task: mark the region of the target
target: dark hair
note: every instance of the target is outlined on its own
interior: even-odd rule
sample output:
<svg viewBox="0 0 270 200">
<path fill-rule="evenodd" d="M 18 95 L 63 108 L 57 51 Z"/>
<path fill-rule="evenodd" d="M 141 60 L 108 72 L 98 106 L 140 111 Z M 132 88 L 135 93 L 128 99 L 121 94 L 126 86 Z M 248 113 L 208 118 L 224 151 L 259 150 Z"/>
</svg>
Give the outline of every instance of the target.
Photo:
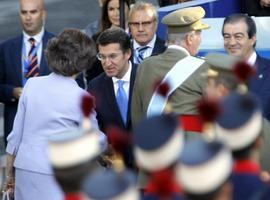
<svg viewBox="0 0 270 200">
<path fill-rule="evenodd" d="M 46 58 L 48 65 L 52 71 L 58 74 L 65 76 L 72 76 L 81 72 L 86 69 L 91 65 L 94 60 L 96 54 L 96 50 L 95 45 L 91 38 L 90 38 L 79 30 L 75 29 L 66 29 L 57 36 L 49 40 L 45 53 Z"/>
<path fill-rule="evenodd" d="M 162 7 L 170 5 L 177 4 L 178 2 L 178 0 L 158 0 L 158 3 L 160 7 Z"/>
<path fill-rule="evenodd" d="M 224 28 L 225 24 L 231 23 L 235 23 L 240 21 L 244 21 L 246 24 L 248 29 L 247 31 L 249 39 L 256 35 L 256 25 L 254 20 L 249 16 L 245 14 L 240 13 L 236 13 L 226 17 L 224 20 L 222 28 L 222 35 L 224 35 Z"/>
<path fill-rule="evenodd" d="M 117 27 L 113 27 L 106 30 L 101 33 L 97 40 L 97 45 L 105 46 L 112 43 L 117 43 L 119 44 L 122 51 L 125 52 L 126 52 L 131 49 L 131 41 L 129 35 L 122 29 Z"/>
<path fill-rule="evenodd" d="M 102 5 L 101 18 L 101 28 L 100 32 L 101 32 L 111 27 L 112 24 L 109 19 L 108 12 L 108 5 L 110 1 L 113 1 L 111 0 L 104 0 L 103 7 Z M 128 6 L 129 9 L 130 7 L 130 1 L 128 0 L 124 0 L 126 5 Z"/>
</svg>

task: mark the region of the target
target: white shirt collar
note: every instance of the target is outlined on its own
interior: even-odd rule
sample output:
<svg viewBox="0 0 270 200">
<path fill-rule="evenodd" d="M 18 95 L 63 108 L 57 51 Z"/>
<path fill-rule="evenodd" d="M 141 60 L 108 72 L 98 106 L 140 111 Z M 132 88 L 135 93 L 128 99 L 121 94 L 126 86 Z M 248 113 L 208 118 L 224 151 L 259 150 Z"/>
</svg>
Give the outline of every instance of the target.
<svg viewBox="0 0 270 200">
<path fill-rule="evenodd" d="M 255 51 L 254 51 L 247 61 L 247 63 L 253 66 L 254 66 L 257 58 L 257 55 Z"/>
<path fill-rule="evenodd" d="M 40 43 L 42 41 L 42 37 L 43 37 L 45 31 L 43 26 L 41 30 L 38 34 L 37 34 L 33 36 L 28 35 L 27 33 L 23 31 L 24 43 L 25 41 L 25 43 L 29 41 L 30 38 L 34 38 L 36 42 L 36 43 Z"/>
<path fill-rule="evenodd" d="M 144 46 L 147 46 L 151 48 L 152 49 L 153 49 L 155 44 L 156 38 L 156 34 L 155 34 L 151 41 L 146 45 Z M 142 46 L 137 43 L 135 39 L 133 39 L 133 49 L 137 50 L 137 48 L 142 47 Z"/>
<path fill-rule="evenodd" d="M 118 80 L 123 80 L 126 84 L 126 82 L 130 82 L 130 80 L 132 65 L 130 61 L 129 62 L 129 67 L 125 75 L 120 79 L 116 78 L 117 77 L 112 77 L 112 80 L 114 84 L 116 84 Z"/>
<path fill-rule="evenodd" d="M 186 49 L 178 45 L 169 45 L 168 48 L 171 49 L 175 49 L 180 50 L 184 52 L 189 56 L 190 54 Z"/>
</svg>

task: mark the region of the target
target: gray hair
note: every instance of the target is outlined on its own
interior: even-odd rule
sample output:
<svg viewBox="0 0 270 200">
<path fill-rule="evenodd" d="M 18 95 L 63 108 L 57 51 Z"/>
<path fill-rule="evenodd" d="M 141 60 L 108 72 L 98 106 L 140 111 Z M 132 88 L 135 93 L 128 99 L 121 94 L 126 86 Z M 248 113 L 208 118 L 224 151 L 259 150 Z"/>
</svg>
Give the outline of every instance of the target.
<svg viewBox="0 0 270 200">
<path fill-rule="evenodd" d="M 153 13 L 154 19 L 154 20 L 158 21 L 158 14 L 155 6 L 152 4 L 148 2 L 141 1 L 137 1 L 134 5 L 133 4 L 129 13 L 129 21 L 131 20 L 132 16 L 134 13 L 135 12 L 141 10 L 149 10 Z"/>
<path fill-rule="evenodd" d="M 186 33 L 171 33 L 167 35 L 167 44 L 174 44 L 179 45 L 184 41 L 186 37 L 190 32 Z"/>
</svg>

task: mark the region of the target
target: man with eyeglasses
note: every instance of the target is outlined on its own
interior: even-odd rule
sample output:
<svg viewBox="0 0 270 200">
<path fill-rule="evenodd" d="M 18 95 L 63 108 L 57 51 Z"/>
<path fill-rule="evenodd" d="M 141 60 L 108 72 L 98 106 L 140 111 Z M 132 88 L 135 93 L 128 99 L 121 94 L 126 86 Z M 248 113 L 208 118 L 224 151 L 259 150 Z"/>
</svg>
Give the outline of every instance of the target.
<svg viewBox="0 0 270 200">
<path fill-rule="evenodd" d="M 133 88 L 137 66 L 130 61 L 131 54 L 131 43 L 129 35 L 123 30 L 119 28 L 114 27 L 108 29 L 101 33 L 97 40 L 98 52 L 97 57 L 101 62 L 104 72 L 89 82 L 88 89 L 96 98 L 96 110 L 98 123 L 101 130 L 106 132 L 107 128 L 111 125 L 117 126 L 122 129 L 129 131 L 131 130 L 130 107 L 131 96 Z M 133 167 L 133 157 L 131 153 L 132 152 L 131 148 L 126 148 L 124 151 L 124 160 L 127 167 Z"/>
<path fill-rule="evenodd" d="M 132 7 L 129 14 L 129 26 L 130 30 L 133 40 L 132 44 L 133 50 L 133 63 L 140 64 L 143 59 L 150 56 L 159 54 L 164 52 L 166 48 L 165 46 L 165 42 L 159 38 L 156 34 L 158 20 L 158 16 L 155 6 L 150 3 L 145 2 L 141 1 L 137 1 Z"/>
<path fill-rule="evenodd" d="M 255 47 L 257 39 L 256 36 L 256 25 L 254 20 L 250 16 L 240 13 L 236 13 L 238 14 L 233 14 L 225 18 L 223 25 L 222 32 L 224 43 L 224 47 L 228 54 L 236 56 L 247 61 L 248 63 L 256 68 L 256 74 L 249 82 L 248 86 L 250 91 L 256 94 L 260 98 L 263 108 L 263 113 L 264 117 L 270 120 L 270 92 L 269 94 L 270 86 L 270 60 L 262 57 L 256 52 Z"/>
</svg>

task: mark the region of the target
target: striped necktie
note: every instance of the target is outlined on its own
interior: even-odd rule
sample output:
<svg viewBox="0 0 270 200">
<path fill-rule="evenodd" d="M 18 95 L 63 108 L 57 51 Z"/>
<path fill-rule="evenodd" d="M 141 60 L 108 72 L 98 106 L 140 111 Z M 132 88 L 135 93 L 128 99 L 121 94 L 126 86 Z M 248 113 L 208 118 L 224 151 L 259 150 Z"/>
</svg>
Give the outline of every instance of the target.
<svg viewBox="0 0 270 200">
<path fill-rule="evenodd" d="M 137 48 L 137 64 L 140 64 L 144 58 L 144 55 L 145 51 L 150 47 L 148 46 L 145 46 Z"/>
<path fill-rule="evenodd" d="M 123 120 L 124 124 L 126 124 L 127 116 L 128 101 L 126 93 L 123 87 L 124 81 L 122 80 L 118 80 L 118 88 L 116 96 L 116 98 L 119 110 L 120 110 L 121 116 Z"/>
<path fill-rule="evenodd" d="M 29 41 L 31 45 L 30 52 L 29 50 L 28 57 L 28 63 L 29 63 L 25 73 L 25 78 L 27 79 L 31 77 L 34 77 L 39 75 L 38 60 L 36 47 L 35 44 L 36 42 L 34 38 L 30 38 Z"/>
</svg>

